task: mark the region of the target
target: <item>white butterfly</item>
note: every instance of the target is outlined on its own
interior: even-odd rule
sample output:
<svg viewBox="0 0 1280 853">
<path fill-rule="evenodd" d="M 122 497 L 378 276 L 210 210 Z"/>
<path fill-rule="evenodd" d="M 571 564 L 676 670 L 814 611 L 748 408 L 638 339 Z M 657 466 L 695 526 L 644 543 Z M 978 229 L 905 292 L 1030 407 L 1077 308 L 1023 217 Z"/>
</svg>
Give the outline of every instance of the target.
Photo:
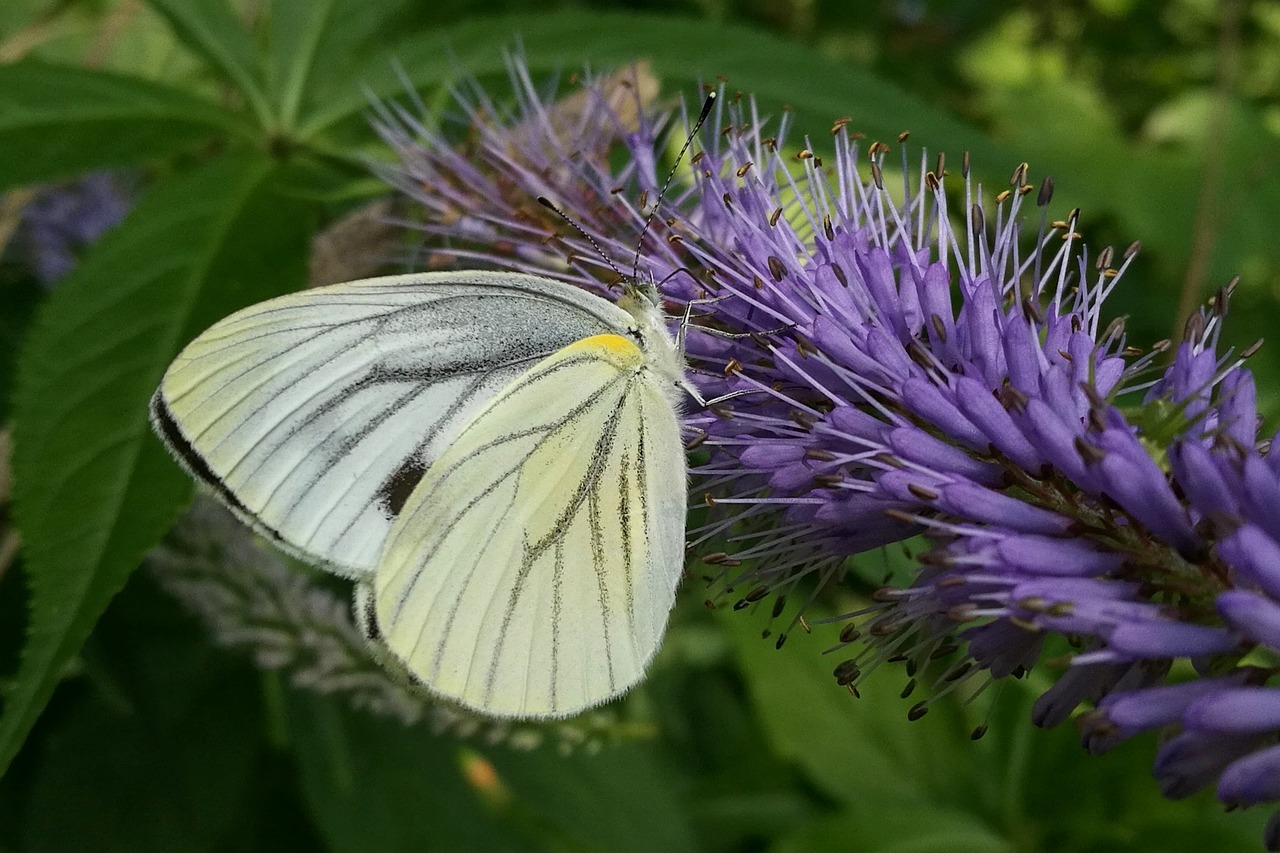
<svg viewBox="0 0 1280 853">
<path fill-rule="evenodd" d="M 659 646 L 683 568 L 687 469 L 678 418 L 684 394 L 698 395 L 684 375 L 682 347 L 669 335 L 654 292 L 630 287 L 617 305 L 575 287 L 539 276 L 459 271 L 378 278 L 308 290 L 249 307 L 211 326 L 174 359 L 151 403 L 151 423 L 180 463 L 256 529 L 301 558 L 358 579 L 383 642 L 429 689 L 490 715 L 525 717 L 567 716 L 615 697 L 636 683 Z"/>
</svg>

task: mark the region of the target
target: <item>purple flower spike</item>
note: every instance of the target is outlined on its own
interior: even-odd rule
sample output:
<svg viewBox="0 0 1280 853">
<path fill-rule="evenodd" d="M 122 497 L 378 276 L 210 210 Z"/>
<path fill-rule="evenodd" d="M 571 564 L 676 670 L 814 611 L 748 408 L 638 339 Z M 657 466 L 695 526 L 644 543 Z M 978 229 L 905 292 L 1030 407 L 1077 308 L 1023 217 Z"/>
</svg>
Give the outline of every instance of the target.
<svg viewBox="0 0 1280 853">
<path fill-rule="evenodd" d="M 721 97 L 695 143 L 688 177 L 679 169 L 656 210 L 669 142 L 687 135 L 687 114 L 648 114 L 648 98 L 657 85 L 639 68 L 589 83 L 563 105 L 544 101 L 515 61 L 516 107 L 506 111 L 475 86 L 461 96 L 466 126 L 440 129 L 396 108 L 385 109 L 380 130 L 402 160 L 386 177 L 421 205 L 424 235 L 449 247 L 435 263 L 458 261 L 553 276 L 608 294 L 642 246 L 635 274 L 658 285 L 676 331 L 687 309 L 692 321 L 682 330 L 692 379 L 715 406 L 689 409 L 685 423 L 703 461 L 693 471 L 693 495 L 711 507 L 704 527 L 690 532 L 693 551 L 715 552 L 722 587 L 752 590 L 744 608 L 807 577 L 838 580 L 849 556 L 920 533 L 929 539 L 913 580 L 874 592 L 835 647 L 859 644 L 840 677 L 846 687 L 884 662 L 904 660 L 913 677 L 944 693 L 979 679 L 1022 675 L 1068 636 L 1071 663 L 1032 711 L 1041 726 L 1067 721 L 1082 703 L 1086 746 L 1097 752 L 1147 727 L 1169 730 L 1155 767 L 1166 794 L 1176 798 L 1220 780 L 1220 797 L 1231 806 L 1280 799 L 1267 780 L 1280 730 L 1277 672 L 1257 664 L 1280 655 L 1280 463 L 1257 440 L 1256 390 L 1241 357 L 1217 347 L 1229 291 L 1191 318 L 1173 352 L 1140 353 L 1102 310 L 1138 250 L 1088 252 L 1080 243 L 1081 222 L 1051 219 L 1052 181 L 1031 185 L 1026 165 L 1015 170 L 1007 190 L 991 199 L 964 164 L 903 154 L 900 190 L 884 181 L 890 144 L 860 146 L 841 119 L 822 140 L 789 140 L 789 116 L 771 125 L 751 101 Z M 801 613 L 779 600 L 765 610 L 796 625 Z M 582 232 L 534 201 L 550 197 Z M 1169 684 L 1169 673 L 1200 673 L 1183 684 Z"/>
<path fill-rule="evenodd" d="M 1129 664 L 1081 664 L 1070 667 L 1047 692 L 1038 699 L 1032 710 L 1033 722 L 1048 729 L 1067 721 L 1080 702 L 1097 702 L 1105 697 L 1124 695 L 1146 688 L 1164 678 L 1169 668 L 1167 664 L 1142 662 Z"/>
<path fill-rule="evenodd" d="M 1280 504 L 1280 478 L 1272 467 L 1268 467 L 1263 458 L 1256 455 L 1249 455 L 1243 461 L 1242 494 L 1245 515 L 1274 541 L 1280 541 L 1280 513 L 1276 511 Z M 1272 569 L 1279 573 L 1280 569 Z"/>
<path fill-rule="evenodd" d="M 959 407 L 969 420 L 979 427 L 989 443 L 1025 470 L 1036 470 L 1044 461 L 1015 424 L 1009 413 L 992 396 L 990 388 L 967 376 L 956 377 L 956 395 Z"/>
<path fill-rule="evenodd" d="M 997 621 L 966 632 L 964 637 L 968 642 L 970 654 L 977 660 L 982 661 L 993 677 L 1001 678 L 1030 669 L 1036 662 L 1042 650 L 1045 633 L 1016 625 L 1008 621 Z"/>
<path fill-rule="evenodd" d="M 1257 409 L 1256 386 L 1252 375 L 1242 372 L 1234 372 L 1223 379 L 1220 393 L 1221 401 L 1217 415 L 1217 427 L 1239 447 L 1253 447 L 1257 442 Z"/>
<path fill-rule="evenodd" d="M 72 271 L 80 252 L 121 221 L 129 210 L 130 201 L 117 178 L 107 173 L 93 173 L 77 181 L 44 189 L 23 209 L 18 240 L 25 249 L 30 264 L 37 277 L 46 285 L 51 286 Z"/>
</svg>

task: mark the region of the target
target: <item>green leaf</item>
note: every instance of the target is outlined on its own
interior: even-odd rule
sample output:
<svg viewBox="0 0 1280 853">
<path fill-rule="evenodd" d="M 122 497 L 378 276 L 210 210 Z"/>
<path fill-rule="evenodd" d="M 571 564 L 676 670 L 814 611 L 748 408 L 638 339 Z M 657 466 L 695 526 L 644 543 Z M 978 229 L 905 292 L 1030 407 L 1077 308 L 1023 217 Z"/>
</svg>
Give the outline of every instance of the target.
<svg viewBox="0 0 1280 853">
<path fill-rule="evenodd" d="M 38 305 L 46 294 L 34 277 L 28 275 L 9 280 L 7 276 L 0 277 L 0 422 L 8 422 L 10 413 L 13 379 L 18 351 Z"/>
<path fill-rule="evenodd" d="M 301 786 L 317 828 L 331 853 L 383 853 L 473 850 L 518 851 L 530 849 L 528 841 L 506 825 L 463 776 L 459 744 L 448 736 L 435 736 L 424 726 L 410 727 L 349 708 L 342 700 L 284 690 L 292 749 L 299 770 Z"/>
<path fill-rule="evenodd" d="M 96 620 L 143 555 L 171 523 L 190 492 L 190 484 L 150 432 L 146 417 L 147 401 L 175 351 L 209 323 L 237 307 L 302 285 L 309 226 L 304 205 L 285 193 L 287 173 L 263 158 L 224 158 L 169 183 L 157 186 L 122 224 L 99 243 L 44 304 L 28 336 L 19 365 L 14 410 L 14 514 L 23 537 L 31 591 L 30 627 L 21 665 L 0 720 L 0 771 L 5 769 Z"/>
<path fill-rule="evenodd" d="M 626 742 L 564 754 L 549 745 L 528 752 L 501 744 L 483 749 L 433 734 L 424 726 L 409 727 L 348 708 L 342 701 L 286 690 L 290 738 L 311 812 L 331 850 L 336 851 L 524 850 L 536 839 L 539 849 L 618 851 L 622 853 L 676 853 L 697 848 L 680 791 L 683 786 L 672 768 L 663 766 L 654 743 Z"/>
<path fill-rule="evenodd" d="M 1086 755 L 1070 725 L 1045 732 L 1031 724 L 1031 704 L 1052 681 L 1047 673 L 1035 671 L 1025 680 L 1009 680 L 963 707 L 948 696 L 932 703 L 928 715 L 912 723 L 904 719 L 907 708 L 927 694 L 923 686 L 909 701 L 898 698 L 904 675 L 899 667 L 886 665 L 858 686 L 862 697 L 855 699 L 835 685 L 831 672 L 844 656 L 819 654 L 831 639 L 796 632 L 780 650 L 760 639 L 753 620 L 739 614 L 724 621 L 737 642 L 742 671 L 773 748 L 799 765 L 840 806 L 834 815 L 814 822 L 780 844 L 777 853 L 808 849 L 855 849 L 876 853 L 924 853 L 978 850 L 1086 850 L 1090 851 L 1240 849 L 1224 840 L 1259 836 L 1266 814 L 1222 814 L 1210 791 L 1174 804 L 1162 798 L 1151 775 L 1154 737 L 1140 737 L 1103 756 Z M 1200 840 L 1198 844 L 1169 843 L 1169 825 L 1200 823 L 1198 830 L 1177 829 L 1173 835 Z M 987 734 L 975 743 L 968 736 L 977 723 L 989 723 Z"/>
<path fill-rule="evenodd" d="M 26 61 L 0 67 L 0 188 L 75 175 L 91 169 L 129 165 L 179 153 L 202 141 L 222 134 L 247 132 L 235 117 L 196 97 L 131 77 Z"/>
<path fill-rule="evenodd" d="M 973 766 L 982 756 L 981 747 L 968 740 L 973 724 L 952 702 L 939 702 L 923 719 L 910 723 L 905 716 L 917 699 L 901 700 L 898 695 L 905 677 L 883 668 L 861 687 L 862 698 L 855 698 L 836 684 L 831 672 L 847 655 L 822 655 L 823 642 L 816 636 L 796 631 L 781 649 L 760 638 L 757 622 L 740 614 L 735 618 L 726 617 L 754 702 L 778 752 L 798 763 L 818 786 L 835 800 L 852 802 L 874 795 L 909 801 L 936 801 L 962 805 L 993 799 L 995 779 L 975 785 L 971 777 Z"/>
<path fill-rule="evenodd" d="M 275 124 L 263 86 L 258 53 L 248 30 L 237 18 L 229 3 L 224 0 L 148 0 L 149 5 L 164 17 L 180 41 L 209 64 L 213 70 L 237 88 L 245 98 L 263 129 L 274 129 Z"/>
<path fill-rule="evenodd" d="M 1254 809 L 1224 813 L 1223 808 L 1207 791 L 1196 802 L 1153 801 L 1148 810 L 1133 817 L 1125 816 L 1111 824 L 1109 843 L 1075 847 L 1097 853 L 1126 853 L 1133 850 L 1147 850 L 1162 853 L 1202 853 L 1206 851 L 1252 851 L 1264 849 L 1261 841 L 1266 835 L 1266 826 L 1272 809 L 1265 803 Z"/>
<path fill-rule="evenodd" d="M 833 119 L 851 114 L 854 129 L 888 141 L 907 129 L 924 144 L 953 152 L 970 151 L 979 167 L 1006 175 L 1019 161 L 980 132 L 865 69 L 831 59 L 809 47 L 750 27 L 681 17 L 576 9 L 476 19 L 409 38 L 391 47 L 352 76 L 352 85 L 307 119 L 306 133 L 316 133 L 368 110 L 366 90 L 381 98 L 398 98 L 405 94 L 397 69 L 417 88 L 433 87 L 464 74 L 484 76 L 505 70 L 502 48 L 519 42 L 533 72 L 580 70 L 584 65 L 614 69 L 634 59 L 649 59 L 665 84 L 665 90 L 697 97 L 692 83 L 726 76 L 729 88 L 754 94 L 766 112 L 778 115 L 785 104 L 794 106 L 802 128 L 817 135 L 826 133 Z"/>
<path fill-rule="evenodd" d="M 1013 852 L 1019 848 L 997 834 L 974 815 L 950 809 L 937 808 L 927 803 L 906 803 L 891 800 L 885 801 L 873 795 L 855 809 L 815 822 L 771 848 L 771 853 L 803 853 L 815 850 L 856 850 L 860 853 L 988 853 Z"/>
<path fill-rule="evenodd" d="M 367 59 L 373 45 L 377 45 L 377 52 L 385 58 L 383 32 L 391 17 L 406 4 L 406 0 L 382 0 L 374 4 L 364 0 L 313 0 L 306 3 L 276 3 L 268 7 L 269 19 L 266 31 L 270 40 L 267 58 L 267 86 L 282 128 L 293 128 L 306 105 L 321 103 L 338 85 L 348 89 L 353 81 L 350 72 L 353 65 Z"/>
<path fill-rule="evenodd" d="M 77 692 L 45 729 L 39 763 L 34 762 L 16 822 L 23 831 L 22 849 L 31 853 L 54 853 L 92 850 L 101 853 L 200 853 L 228 848 L 220 842 L 236 830 L 243 808 L 260 806 L 262 771 L 259 762 L 266 750 L 256 675 L 250 666 L 212 647 L 169 598 L 146 582 L 130 584 L 101 622 L 88 650 L 86 689 Z"/>
<path fill-rule="evenodd" d="M 632 741 L 610 744 L 597 751 L 578 750 L 565 756 L 548 747 L 529 753 L 497 748 L 487 753 L 502 782 L 519 801 L 536 812 L 544 822 L 557 828 L 557 836 L 572 840 L 582 849 L 596 849 L 632 853 L 660 850 L 664 853 L 697 849 L 687 811 L 678 793 L 685 786 L 673 767 L 664 765 L 653 742 Z"/>
</svg>

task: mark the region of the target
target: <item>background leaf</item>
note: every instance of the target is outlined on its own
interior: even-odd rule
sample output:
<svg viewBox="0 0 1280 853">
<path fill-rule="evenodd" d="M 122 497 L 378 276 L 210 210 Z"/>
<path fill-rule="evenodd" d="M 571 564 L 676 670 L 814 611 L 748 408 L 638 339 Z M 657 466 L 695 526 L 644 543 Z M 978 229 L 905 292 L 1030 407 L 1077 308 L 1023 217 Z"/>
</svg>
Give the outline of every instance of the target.
<svg viewBox="0 0 1280 853">
<path fill-rule="evenodd" d="M 462 73 L 483 77 L 506 72 L 502 53 L 494 47 L 512 44 L 515 34 L 532 71 L 569 73 L 585 66 L 620 66 L 639 58 L 649 59 L 664 82 L 664 95 L 694 94 L 693 81 L 711 81 L 723 74 L 731 91 L 752 92 L 768 114 L 779 115 L 785 104 L 795 108 L 814 131 L 825 131 L 836 116 L 853 115 L 856 128 L 876 138 L 891 139 L 909 129 L 926 145 L 970 150 L 983 167 L 1004 172 L 1018 162 L 983 134 L 865 70 L 831 60 L 806 47 L 751 27 L 666 16 L 597 11 L 591 14 L 567 11 L 482 18 L 403 39 L 352 75 L 375 97 L 396 99 L 405 94 L 404 80 L 424 89 L 456 78 Z M 311 133 L 366 114 L 368 97 L 360 90 L 349 90 L 314 113 L 305 124 Z"/>
<path fill-rule="evenodd" d="M 933 702 L 925 717 L 909 723 L 905 713 L 919 698 L 901 699 L 898 694 L 905 677 L 897 668 L 879 670 L 860 685 L 860 699 L 836 685 L 831 673 L 843 656 L 821 654 L 815 637 L 796 631 L 781 650 L 760 638 L 758 623 L 748 618 L 728 620 L 746 680 L 773 748 L 796 763 L 839 807 L 833 814 L 814 820 L 782 843 L 778 850 L 840 849 L 846 841 L 872 853 L 876 851 L 1089 850 L 1163 849 L 1157 837 L 1168 831 L 1168 820 L 1185 820 L 1200 827 L 1176 849 L 1236 849 L 1225 841 L 1260 837 L 1266 812 L 1223 814 L 1208 790 L 1176 805 L 1162 799 L 1148 776 L 1154 738 L 1138 738 L 1105 755 L 1084 760 L 1076 734 L 1069 726 L 1045 732 L 1030 725 L 1031 705 L 1051 681 L 1042 673 L 1034 683 L 1012 682 L 962 706 L 952 697 Z M 968 736 L 978 724 L 989 724 L 987 735 L 975 742 Z"/>
<path fill-rule="evenodd" d="M 198 142 L 229 133 L 242 133 L 244 128 L 236 119 L 207 102 L 173 89 L 115 74 L 47 65 L 33 60 L 0 66 L 0 178 L 0 188 L 72 176 L 91 169 L 129 165 L 190 150 Z"/>
<path fill-rule="evenodd" d="M 32 279 L 4 281 L 0 286 L 5 289 L 5 300 L 0 315 L 0 422 L 9 420 L 12 397 L 12 382 L 16 355 L 29 325 L 44 294 L 38 283 Z"/>
<path fill-rule="evenodd" d="M 652 740 L 633 740 L 608 744 L 598 749 L 581 749 L 562 755 L 546 746 L 536 751 L 489 750 L 488 755 L 502 781 L 519 801 L 541 817 L 542 821 L 557 828 L 557 834 L 582 849 L 592 848 L 631 853 L 650 851 L 689 851 L 698 849 L 680 796 L 681 782 L 674 768 L 661 759 Z"/>
<path fill-rule="evenodd" d="M 147 0 L 148 4 L 166 20 L 176 35 L 187 47 L 204 60 L 211 71 L 221 76 L 241 93 L 254 111 L 262 128 L 272 127 L 270 110 L 262 82 L 262 70 L 257 50 L 245 25 L 239 20 L 226 0 Z"/>
<path fill-rule="evenodd" d="M 976 816 L 960 811 L 932 808 L 887 797 L 883 799 L 872 797 L 859 810 L 837 815 L 812 824 L 801 832 L 784 840 L 773 848 L 773 853 L 801 853 L 814 850 L 838 850 L 845 846 L 854 847 L 862 853 L 1013 853 L 1018 847 L 995 833 Z"/>
<path fill-rule="evenodd" d="M 170 357 L 196 332 L 240 305 L 296 288 L 304 281 L 303 247 L 310 230 L 305 205 L 286 194 L 285 173 L 266 159 L 226 159 L 211 162 L 183 178 L 155 188 L 117 230 L 109 234 L 45 303 L 30 332 L 20 364 L 15 402 L 14 512 L 24 540 L 32 600 L 27 642 L 19 671 L 0 718 L 0 768 L 7 766 L 67 665 L 102 612 L 142 556 L 172 522 L 192 486 L 149 432 L 146 405 Z"/>
<path fill-rule="evenodd" d="M 316 0 L 308 3 L 277 3 L 269 7 L 267 33 L 269 38 L 267 86 L 283 127 L 293 128 L 301 114 L 338 93 L 344 97 L 352 91 L 352 67 L 367 61 L 370 53 L 375 52 L 385 59 L 385 43 L 394 37 L 392 23 L 406 4 L 406 0 L 387 0 L 372 4 L 364 0 Z"/>
<path fill-rule="evenodd" d="M 119 597 L 122 604 L 105 618 L 85 663 L 87 685 L 61 708 L 58 732 L 27 785 L 29 815 L 21 849 L 35 853 L 94 850 L 104 853 L 191 853 L 219 850 L 235 835 L 244 810 L 255 808 L 264 796 L 265 744 L 254 671 L 245 663 L 232 660 L 204 643 L 195 626 L 173 607 L 170 600 L 142 578 Z"/>
<path fill-rule="evenodd" d="M 522 749 L 462 745 L 449 736 L 435 736 L 421 727 L 403 728 L 352 710 L 339 701 L 290 693 L 287 697 L 290 742 L 297 759 L 308 801 L 332 851 L 522 850 L 536 838 L 559 849 L 627 851 L 641 853 L 698 849 L 676 790 L 674 774 L 658 760 L 655 742 L 642 740 L 613 743 L 597 749 L 580 748 L 567 754 L 553 746 Z"/>
<path fill-rule="evenodd" d="M 798 763 L 833 800 L 860 803 L 896 798 L 974 807 L 995 794 L 997 779 L 975 783 L 972 772 L 976 754 L 968 737 L 974 726 L 954 703 L 940 702 L 922 719 L 910 724 L 905 715 L 918 699 L 904 700 L 897 697 L 905 679 L 897 669 L 872 676 L 860 691 L 868 698 L 855 698 L 836 684 L 831 671 L 845 658 L 839 653 L 822 655 L 822 640 L 797 630 L 779 650 L 772 640 L 761 640 L 758 621 L 748 618 L 727 620 L 749 688 L 765 727 L 778 751 Z"/>
<path fill-rule="evenodd" d="M 299 768 L 301 785 L 316 826 L 333 853 L 358 853 L 374 850 L 388 853 L 469 850 L 516 851 L 527 849 L 520 833 L 505 825 L 464 777 L 458 743 L 447 737 L 434 737 L 422 727 L 406 728 L 351 709 L 340 700 L 286 693 L 289 738 Z"/>
</svg>

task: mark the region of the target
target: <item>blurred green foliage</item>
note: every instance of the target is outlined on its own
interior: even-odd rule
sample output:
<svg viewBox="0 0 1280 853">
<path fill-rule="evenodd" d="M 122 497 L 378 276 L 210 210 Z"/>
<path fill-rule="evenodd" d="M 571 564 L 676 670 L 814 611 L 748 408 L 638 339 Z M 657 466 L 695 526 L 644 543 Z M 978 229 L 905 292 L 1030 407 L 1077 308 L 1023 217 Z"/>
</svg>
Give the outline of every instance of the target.
<svg viewBox="0 0 1280 853">
<path fill-rule="evenodd" d="M 368 96 L 400 96 L 407 80 L 433 106 L 462 73 L 500 81 L 504 50 L 519 40 L 536 75 L 650 59 L 669 96 L 721 76 L 776 115 L 786 104 L 819 150 L 833 117 L 887 142 L 910 129 L 912 145 L 973 155 L 976 172 L 995 192 L 1021 160 L 1057 180 L 1056 213 L 1081 206 L 1084 237 L 1095 249 L 1142 240 L 1145 251 L 1113 299 L 1139 345 L 1176 333 L 1179 316 L 1238 273 L 1243 276 L 1224 338 L 1241 347 L 1276 327 L 1280 252 L 1270 217 L 1280 211 L 1280 2 L 1115 0 L 1060 4 L 919 1 L 853 4 L 830 0 L 669 0 L 665 2 L 404 0 L 10 0 L 0 5 L 0 191 L 0 234 L 8 241 L 27 187 L 105 168 L 136 175 L 140 196 L 128 219 L 85 253 L 75 272 L 50 292 L 36 286 L 14 243 L 0 264 L 0 407 L 14 435 L 12 517 L 1 519 L 4 546 L 15 522 L 24 548 L 0 548 L 0 671 L 7 675 L 0 739 L 0 850 L 812 850 L 909 851 L 1252 850 L 1266 814 L 1222 814 L 1207 794 L 1179 804 L 1162 801 L 1148 774 L 1153 743 L 1141 739 L 1102 759 L 1083 756 L 1070 730 L 1036 731 L 1027 708 L 1047 677 L 994 689 L 968 706 L 945 700 L 913 724 L 893 678 L 874 678 L 856 701 L 832 682 L 831 626 L 796 633 L 782 651 L 759 639 L 767 613 L 706 612 L 699 583 L 687 583 L 668 643 L 649 680 L 625 706 L 634 725 L 596 750 L 519 749 L 402 724 L 302 691 L 209 644 L 200 627 L 136 567 L 189 501 L 191 487 L 149 433 L 144 406 L 166 363 L 186 339 L 235 308 L 302 285 L 312 236 L 383 188 L 369 177 L 364 158 L 384 156 L 367 125 Z M 1280 357 L 1272 346 L 1254 359 L 1263 411 L 1280 410 Z M 990 734 L 974 744 L 967 734 L 989 717 Z"/>
</svg>

